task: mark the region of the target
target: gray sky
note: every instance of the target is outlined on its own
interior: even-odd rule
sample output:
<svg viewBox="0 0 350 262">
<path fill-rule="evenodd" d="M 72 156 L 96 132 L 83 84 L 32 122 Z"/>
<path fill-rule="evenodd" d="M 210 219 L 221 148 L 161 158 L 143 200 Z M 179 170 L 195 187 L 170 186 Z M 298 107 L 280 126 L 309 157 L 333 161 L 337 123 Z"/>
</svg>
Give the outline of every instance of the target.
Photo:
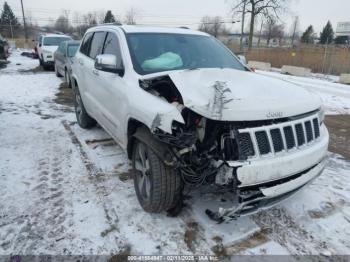
<svg viewBox="0 0 350 262">
<path fill-rule="evenodd" d="M 230 18 L 230 7 L 234 0 L 140 0 L 100 0 L 96 1 L 78 0 L 23 0 L 26 12 L 29 14 L 41 25 L 47 24 L 50 18 L 55 19 L 65 9 L 70 10 L 71 18 L 74 19 L 74 12 L 85 13 L 91 11 L 105 11 L 110 9 L 116 15 L 123 17 L 126 11 L 132 7 L 136 9 L 139 15 L 138 22 L 146 24 L 171 25 L 177 26 L 182 25 L 186 25 L 192 28 L 197 28 L 200 18 L 205 15 L 219 15 L 229 22 Z M 291 0 L 290 9 L 289 13 L 285 14 L 282 18 L 286 25 L 286 32 L 291 28 L 292 21 L 294 16 L 298 15 L 300 19 L 300 30 L 304 31 L 308 25 L 312 24 L 316 31 L 320 31 L 329 19 L 335 28 L 337 22 L 346 21 L 350 21 L 350 0 Z M 10 5 L 18 16 L 21 16 L 20 0 L 6 0 Z M 239 23 L 229 27 L 234 31 L 238 31 L 240 27 Z M 4 0 L 0 0 L 0 5 L 3 5 Z"/>
</svg>

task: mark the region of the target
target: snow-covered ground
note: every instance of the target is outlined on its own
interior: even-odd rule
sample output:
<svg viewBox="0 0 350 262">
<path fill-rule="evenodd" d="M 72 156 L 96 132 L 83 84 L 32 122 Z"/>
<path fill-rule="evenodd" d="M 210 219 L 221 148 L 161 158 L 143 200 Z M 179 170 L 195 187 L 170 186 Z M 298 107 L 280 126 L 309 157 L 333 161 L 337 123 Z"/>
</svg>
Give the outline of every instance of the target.
<svg viewBox="0 0 350 262">
<path fill-rule="evenodd" d="M 207 194 L 203 192 L 194 192 L 181 215 L 175 219 L 164 214 L 150 214 L 143 212 L 137 201 L 130 176 L 127 157 L 102 129 L 97 127 L 90 131 L 82 130 L 76 123 L 70 99 L 70 92 L 52 72 L 43 72 L 36 69 L 38 61 L 19 56 L 19 52 L 14 52 L 7 68 L 0 70 L 0 237 L 0 255 L 17 254 L 101 254 L 107 255 L 116 254 L 214 254 L 218 255 L 233 254 L 350 254 L 350 162 L 331 152 L 329 164 L 323 175 L 296 195 L 270 210 L 219 225 L 208 219 L 204 212 L 206 208 L 221 205 L 230 196 Z M 306 86 L 321 95 L 329 113 L 350 113 L 350 87 L 316 79 L 298 78 L 272 73 L 258 72 L 286 79 Z"/>
<path fill-rule="evenodd" d="M 258 69 L 257 73 L 280 79 L 291 82 L 298 85 L 306 88 L 317 93 L 321 98 L 326 110 L 326 114 L 350 114 L 350 85 L 347 85 L 336 83 L 339 79 L 339 77 L 332 76 L 328 76 L 317 74 L 313 74 L 313 77 L 308 78 L 306 77 L 300 77 L 288 75 L 284 75 L 277 71 L 273 72 L 259 71 Z"/>
</svg>

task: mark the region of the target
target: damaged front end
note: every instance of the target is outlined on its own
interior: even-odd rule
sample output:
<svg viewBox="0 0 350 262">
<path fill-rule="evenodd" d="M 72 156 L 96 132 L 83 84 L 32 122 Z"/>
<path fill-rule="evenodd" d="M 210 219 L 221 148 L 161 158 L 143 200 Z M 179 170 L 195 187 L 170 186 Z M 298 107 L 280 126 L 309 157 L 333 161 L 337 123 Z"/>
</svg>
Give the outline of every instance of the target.
<svg viewBox="0 0 350 262">
<path fill-rule="evenodd" d="M 260 209 L 271 206 L 291 195 L 320 174 L 325 166 L 325 156 L 328 144 L 328 132 L 322 124 L 317 110 L 299 116 L 276 119 L 252 121 L 229 121 L 221 119 L 224 106 L 233 100 L 229 97 L 225 97 L 225 93 L 230 93 L 223 82 L 216 81 L 213 86 L 213 94 L 208 100 L 208 109 L 213 99 L 220 106 L 211 111 L 218 117 L 212 118 L 203 116 L 184 103 L 182 96 L 169 76 L 165 75 L 139 81 L 141 88 L 167 102 L 177 108 L 183 118 L 184 124 L 173 120 L 170 133 L 160 127 L 161 119 L 154 119 L 151 129 L 154 138 L 166 146 L 173 159 L 172 166 L 176 168 L 183 181 L 187 186 L 194 187 L 210 184 L 218 185 L 218 191 L 224 187 L 233 193 L 236 198 L 232 201 L 239 204 L 231 208 L 216 211 L 206 210 L 207 215 L 212 219 L 219 222 L 255 212 Z"/>
<path fill-rule="evenodd" d="M 173 155 L 176 160 L 176 166 L 185 184 L 191 186 L 197 186 L 215 183 L 218 172 L 223 167 L 225 160 L 239 160 L 244 156 L 239 156 L 239 151 L 236 143 L 231 139 L 229 139 L 231 130 L 235 129 L 231 124 L 219 121 L 210 120 L 194 112 L 183 105 L 182 97 L 169 76 L 162 76 L 148 80 L 140 81 L 140 85 L 143 89 L 175 106 L 179 110 L 184 120 L 184 124 L 173 120 L 171 133 L 158 128 L 161 121 L 158 116 L 154 119 L 151 130 L 156 139 L 166 145 Z M 218 180 L 226 182 L 220 184 L 228 184 L 233 179 L 223 177 Z"/>
</svg>

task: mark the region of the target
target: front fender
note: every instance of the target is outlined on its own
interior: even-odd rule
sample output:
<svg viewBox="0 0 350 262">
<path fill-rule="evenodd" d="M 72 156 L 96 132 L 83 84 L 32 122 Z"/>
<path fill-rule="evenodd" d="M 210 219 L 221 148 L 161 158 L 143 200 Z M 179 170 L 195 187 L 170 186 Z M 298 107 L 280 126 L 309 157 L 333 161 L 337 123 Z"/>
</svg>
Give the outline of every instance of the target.
<svg viewBox="0 0 350 262">
<path fill-rule="evenodd" d="M 133 136 L 133 137 L 142 142 L 152 149 L 159 158 L 163 161 L 165 165 L 170 166 L 174 166 L 176 161 L 169 150 L 168 146 L 156 140 L 148 129 L 144 127 L 142 127 L 137 130 Z"/>
</svg>

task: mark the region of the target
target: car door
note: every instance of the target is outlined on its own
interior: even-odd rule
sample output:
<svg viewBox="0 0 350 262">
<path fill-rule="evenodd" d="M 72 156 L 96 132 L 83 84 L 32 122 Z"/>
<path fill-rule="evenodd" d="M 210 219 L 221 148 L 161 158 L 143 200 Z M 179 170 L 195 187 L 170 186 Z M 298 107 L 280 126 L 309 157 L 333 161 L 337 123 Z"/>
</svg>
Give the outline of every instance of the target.
<svg viewBox="0 0 350 262">
<path fill-rule="evenodd" d="M 66 47 L 66 42 L 62 42 L 59 46 L 56 52 L 55 53 L 55 63 L 58 71 L 62 76 L 64 72 L 63 66 L 64 68 L 64 51 Z"/>
<path fill-rule="evenodd" d="M 99 71 L 95 67 L 95 60 L 96 56 L 102 53 L 104 43 L 106 35 L 106 32 L 102 31 L 97 31 L 93 34 L 88 55 L 86 59 L 84 59 L 84 72 L 85 76 L 84 79 L 85 83 L 84 90 L 85 90 L 84 95 L 86 100 L 83 104 L 88 103 L 89 110 L 91 110 L 91 112 L 88 111 L 99 123 L 107 129 L 109 125 L 107 120 L 104 116 L 103 103 L 100 99 L 99 86 L 100 88 L 99 77 Z"/>
<path fill-rule="evenodd" d="M 86 89 L 89 82 L 87 79 L 87 74 L 86 61 L 90 59 L 88 56 L 89 55 L 91 42 L 93 36 L 93 32 L 90 32 L 85 34 L 78 52 L 76 54 L 76 59 L 77 63 L 75 63 L 73 67 L 74 73 L 76 75 L 76 79 L 79 89 L 81 95 L 84 103 L 84 105 L 88 113 L 92 116 L 94 116 L 92 111 L 93 111 L 90 107 L 89 99 L 87 99 L 86 93 Z"/>
<path fill-rule="evenodd" d="M 127 93 L 125 81 L 122 75 L 115 73 L 98 70 L 94 76 L 95 78 L 96 87 L 93 91 L 102 114 L 104 121 L 105 127 L 114 138 L 120 142 L 122 142 L 123 132 L 122 124 L 124 119 L 128 112 Z M 103 49 L 102 54 L 111 54 L 117 57 L 118 68 L 123 68 L 123 62 L 119 38 L 116 31 L 108 31 L 107 34 Z"/>
</svg>

